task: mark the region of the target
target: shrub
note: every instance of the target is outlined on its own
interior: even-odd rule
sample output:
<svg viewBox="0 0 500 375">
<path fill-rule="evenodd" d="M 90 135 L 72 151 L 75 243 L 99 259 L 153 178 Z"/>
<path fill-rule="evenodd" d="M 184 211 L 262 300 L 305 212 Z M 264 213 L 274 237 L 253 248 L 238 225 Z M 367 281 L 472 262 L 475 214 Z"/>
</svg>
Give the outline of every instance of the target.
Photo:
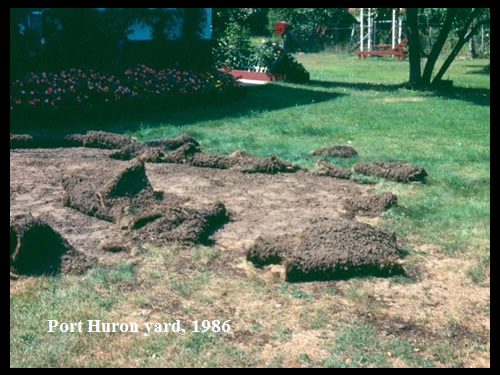
<svg viewBox="0 0 500 375">
<path fill-rule="evenodd" d="M 299 83 L 304 83 L 309 81 L 309 74 L 306 69 L 289 54 L 284 51 L 280 46 L 275 43 L 269 42 L 264 42 L 254 54 L 250 58 L 250 65 L 255 65 L 268 67 L 268 71 L 273 74 L 280 75 L 285 75 L 287 81 Z"/>
<path fill-rule="evenodd" d="M 265 41 L 257 48 L 252 48 L 249 37 L 244 28 L 235 22 L 228 25 L 228 26 L 222 38 L 218 40 L 217 46 L 214 52 L 215 59 L 218 66 L 236 69 L 250 69 L 255 66 L 267 67 L 268 72 L 278 75 L 286 75 L 286 80 L 300 83 L 309 81 L 309 74 L 306 69 L 289 54 L 275 43 Z"/>
<path fill-rule="evenodd" d="M 218 39 L 216 47 L 214 51 L 214 59 L 217 66 L 237 67 L 245 70 L 249 64 L 249 58 L 252 53 L 252 48 L 250 42 L 249 35 L 244 27 L 235 22 L 229 24 L 223 33 L 221 38 Z"/>
</svg>

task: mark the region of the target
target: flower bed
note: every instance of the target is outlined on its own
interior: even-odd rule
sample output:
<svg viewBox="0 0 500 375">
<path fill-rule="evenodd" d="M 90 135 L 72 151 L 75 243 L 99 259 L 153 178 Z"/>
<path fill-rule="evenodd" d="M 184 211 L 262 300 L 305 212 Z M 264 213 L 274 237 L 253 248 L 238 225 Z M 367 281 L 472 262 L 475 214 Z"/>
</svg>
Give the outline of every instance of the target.
<svg viewBox="0 0 500 375">
<path fill-rule="evenodd" d="M 38 73 L 29 73 L 22 79 L 15 80 L 10 86 L 10 111 L 18 111 L 24 109 L 44 109 L 55 110 L 62 107 L 81 106 L 90 106 L 123 101 L 132 102 L 153 100 L 157 101 L 177 97 L 192 97 L 216 94 L 222 94 L 237 87 L 238 83 L 233 77 L 218 71 L 196 72 L 171 68 L 155 70 L 145 65 L 140 65 L 134 68 L 130 68 L 119 74 L 115 74 L 100 72 L 90 69 L 79 69 L 75 68 L 55 73 L 46 72 Z"/>
</svg>

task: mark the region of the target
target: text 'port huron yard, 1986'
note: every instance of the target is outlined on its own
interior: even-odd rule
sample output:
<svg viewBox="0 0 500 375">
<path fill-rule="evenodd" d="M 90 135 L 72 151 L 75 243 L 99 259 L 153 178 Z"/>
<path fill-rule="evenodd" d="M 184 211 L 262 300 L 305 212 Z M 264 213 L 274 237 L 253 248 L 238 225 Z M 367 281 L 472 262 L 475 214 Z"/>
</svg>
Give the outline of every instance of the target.
<svg viewBox="0 0 500 375">
<path fill-rule="evenodd" d="M 144 322 L 141 324 L 134 322 L 103 322 L 100 320 L 87 320 L 85 324 L 83 321 L 73 322 L 59 322 L 56 320 L 47 320 L 48 324 L 48 333 L 54 333 L 58 332 L 63 333 L 142 333 L 146 336 L 152 333 L 177 333 L 184 334 L 188 331 L 182 325 L 180 320 L 176 320 L 172 322 Z M 195 320 L 190 322 L 190 332 L 195 333 L 203 333 L 207 332 L 220 333 L 228 333 L 231 331 L 230 320 L 225 321 L 215 320 L 203 320 L 201 321 Z"/>
</svg>

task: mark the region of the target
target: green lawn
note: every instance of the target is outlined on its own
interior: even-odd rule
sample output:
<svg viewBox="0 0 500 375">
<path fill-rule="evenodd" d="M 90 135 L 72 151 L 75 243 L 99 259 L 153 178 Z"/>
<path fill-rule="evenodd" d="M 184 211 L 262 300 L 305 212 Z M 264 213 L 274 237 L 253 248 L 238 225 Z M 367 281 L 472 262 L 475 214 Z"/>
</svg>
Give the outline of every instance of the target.
<svg viewBox="0 0 500 375">
<path fill-rule="evenodd" d="M 360 154 L 356 160 L 333 163 L 349 166 L 358 161 L 403 160 L 423 166 L 429 174 L 427 185 L 403 185 L 376 179 L 375 189 L 397 193 L 399 206 L 388 212 L 380 224 L 392 228 L 408 243 L 407 269 L 409 276 L 385 280 L 367 278 L 328 283 L 285 284 L 270 280 L 254 269 L 248 278 L 212 267 L 216 261 L 232 258 L 221 249 L 201 247 L 190 249 L 147 247 L 139 260 L 99 266 L 83 277 L 73 276 L 26 278 L 11 283 L 11 367 L 103 366 L 107 367 L 206 366 L 399 367 L 489 367 L 489 299 L 490 203 L 490 74 L 485 69 L 489 61 L 455 61 L 445 78 L 454 80 L 455 89 L 445 93 L 411 91 L 402 87 L 408 76 L 408 64 L 387 58 L 359 60 L 353 55 L 319 54 L 297 56 L 311 73 L 310 85 L 274 84 L 248 89 L 247 96 L 212 106 L 202 105 L 157 112 L 109 122 L 105 129 L 131 134 L 142 140 L 174 136 L 187 132 L 196 138 L 207 152 L 228 154 L 239 148 L 259 157 L 272 154 L 304 166 L 313 166 L 317 159 L 309 153 L 319 146 L 350 143 Z M 45 333 L 46 319 L 68 320 L 149 321 L 173 318 L 186 319 L 233 319 L 235 336 L 231 340 L 220 335 L 155 336 L 107 335 L 56 335 Z M 182 274 L 173 272 L 191 262 L 194 266 Z M 98 122 L 85 127 L 96 127 L 103 124 Z"/>
</svg>

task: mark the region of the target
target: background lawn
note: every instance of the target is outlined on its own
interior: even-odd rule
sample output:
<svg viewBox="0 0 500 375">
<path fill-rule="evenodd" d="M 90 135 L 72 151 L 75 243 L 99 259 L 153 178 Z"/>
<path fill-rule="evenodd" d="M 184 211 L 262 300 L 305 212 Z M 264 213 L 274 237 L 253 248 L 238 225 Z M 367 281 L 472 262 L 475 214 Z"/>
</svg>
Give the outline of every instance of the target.
<svg viewBox="0 0 500 375">
<path fill-rule="evenodd" d="M 206 152 L 228 154 L 239 148 L 259 157 L 272 154 L 310 168 L 318 161 L 309 153 L 316 148 L 337 144 L 351 144 L 360 154 L 355 160 L 330 162 L 349 167 L 357 161 L 404 160 L 424 167 L 429 174 L 427 185 L 403 185 L 377 179 L 358 177 L 376 183 L 373 188 L 398 194 L 399 206 L 388 211 L 378 225 L 390 227 L 406 242 L 408 253 L 406 268 L 408 276 L 389 279 L 366 278 L 324 283 L 285 284 L 265 278 L 262 273 L 250 269 L 251 277 L 236 276 L 224 270 L 212 270 L 213 260 L 231 257 L 221 249 L 200 247 L 189 250 L 149 248 L 139 262 L 124 262 L 114 265 L 101 265 L 84 277 L 28 278 L 11 283 L 11 366 L 293 366 L 316 367 L 436 367 L 489 366 L 490 182 L 490 88 L 489 61 L 455 61 L 445 78 L 453 79 L 455 88 L 445 93 L 411 91 L 402 87 L 408 76 L 408 63 L 387 58 L 359 60 L 353 55 L 325 53 L 296 56 L 312 74 L 310 85 L 275 84 L 247 89 L 246 96 L 213 106 L 201 105 L 134 115 L 125 120 L 119 115 L 79 124 L 82 129 L 97 128 L 134 135 L 142 141 L 188 133 L 198 140 Z M 50 335 L 44 332 L 46 319 L 72 320 L 97 319 L 112 321 L 164 320 L 169 319 L 233 319 L 235 336 L 230 339 L 220 335 L 154 336 L 106 335 Z M 197 265 L 185 274 L 175 274 L 176 265 L 189 260 Z M 174 314 L 171 305 L 179 306 Z"/>
</svg>

